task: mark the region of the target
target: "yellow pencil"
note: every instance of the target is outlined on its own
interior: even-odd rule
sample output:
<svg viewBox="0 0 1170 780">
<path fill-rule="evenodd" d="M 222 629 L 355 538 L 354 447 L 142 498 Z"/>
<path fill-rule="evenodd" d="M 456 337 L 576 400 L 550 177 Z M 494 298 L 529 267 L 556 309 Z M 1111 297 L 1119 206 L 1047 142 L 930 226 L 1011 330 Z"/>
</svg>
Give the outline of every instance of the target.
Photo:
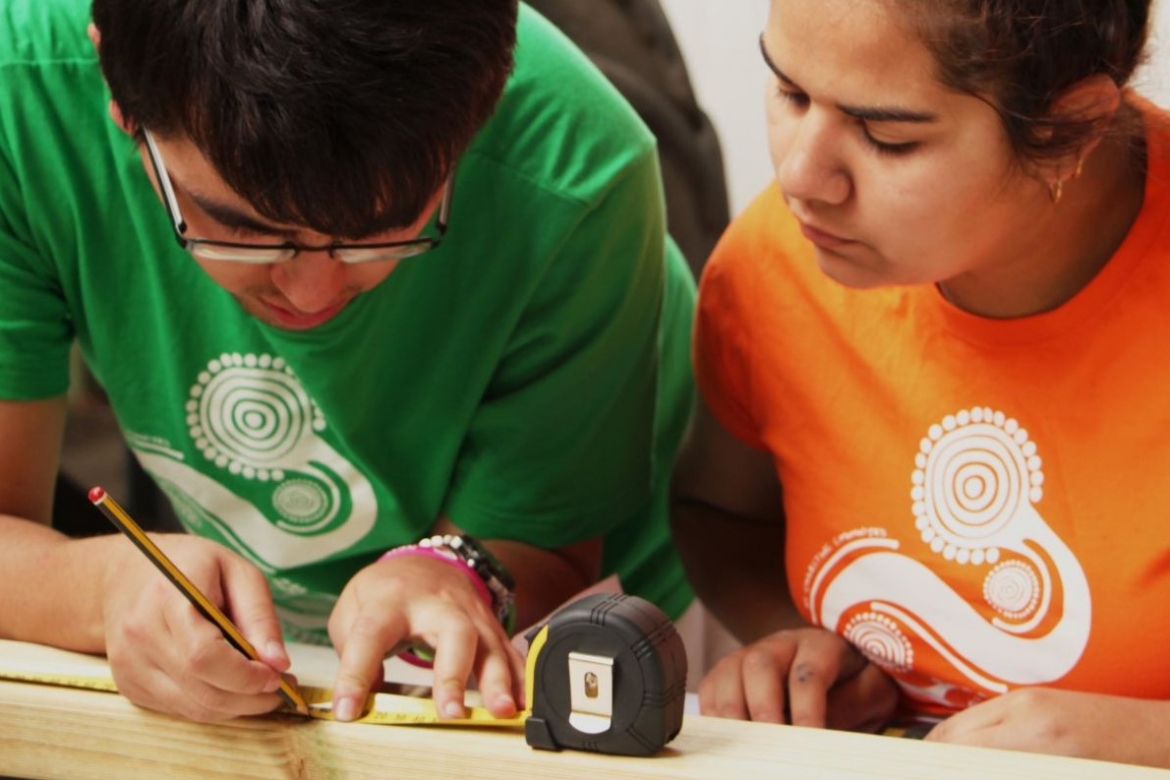
<svg viewBox="0 0 1170 780">
<path fill-rule="evenodd" d="M 227 641 L 240 652 L 252 660 L 260 660 L 259 654 L 227 616 L 208 599 L 157 546 L 119 504 L 100 487 L 94 487 L 88 493 L 90 501 L 151 560 L 154 564 L 183 594 L 202 615 L 218 627 Z M 308 706 L 297 689 L 282 677 L 279 692 L 289 706 L 302 714 L 309 714 Z"/>
</svg>

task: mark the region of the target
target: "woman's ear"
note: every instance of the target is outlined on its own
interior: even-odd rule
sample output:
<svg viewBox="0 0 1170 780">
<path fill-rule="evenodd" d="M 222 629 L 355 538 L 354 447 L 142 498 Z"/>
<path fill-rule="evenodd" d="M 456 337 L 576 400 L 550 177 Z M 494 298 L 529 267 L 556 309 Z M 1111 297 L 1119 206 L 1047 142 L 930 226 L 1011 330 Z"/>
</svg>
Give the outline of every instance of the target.
<svg viewBox="0 0 1170 780">
<path fill-rule="evenodd" d="M 1085 159 L 1103 139 L 1111 126 L 1122 104 L 1122 92 L 1113 79 L 1103 74 L 1095 74 L 1078 82 L 1064 91 L 1053 103 L 1050 114 L 1056 125 L 1066 120 L 1090 128 L 1084 139 L 1079 145 L 1045 165 L 1043 177 L 1052 189 L 1059 193 L 1059 188 L 1066 180 L 1078 177 Z"/>
</svg>

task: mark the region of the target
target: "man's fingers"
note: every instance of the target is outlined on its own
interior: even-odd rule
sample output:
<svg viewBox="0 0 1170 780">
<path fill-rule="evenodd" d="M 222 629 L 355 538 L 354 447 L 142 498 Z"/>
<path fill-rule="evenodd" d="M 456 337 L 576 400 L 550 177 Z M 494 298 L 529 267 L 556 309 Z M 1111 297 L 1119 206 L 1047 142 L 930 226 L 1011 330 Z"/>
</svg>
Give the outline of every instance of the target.
<svg viewBox="0 0 1170 780">
<path fill-rule="evenodd" d="M 476 679 L 486 707 L 496 717 L 513 717 L 519 708 L 518 699 L 514 693 L 517 686 L 516 670 L 512 662 L 514 655 L 510 643 L 502 641 L 502 637 L 481 637 L 479 652 L 476 659 Z"/>
<path fill-rule="evenodd" d="M 262 661 L 280 673 L 290 668 L 291 662 L 284 644 L 280 624 L 267 582 L 259 570 L 242 559 L 231 558 L 224 566 L 225 581 L 223 585 L 227 612 L 243 635 L 257 651 Z"/>
<path fill-rule="evenodd" d="M 465 718 L 464 696 L 467 681 L 471 675 L 481 638 L 471 623 L 465 618 L 461 620 L 451 620 L 442 633 L 427 638 L 435 651 L 433 696 L 435 705 L 441 718 Z"/>
<path fill-rule="evenodd" d="M 353 720 L 361 714 L 367 697 L 372 688 L 381 682 L 383 675 L 383 662 L 386 652 L 406 633 L 406 625 L 400 612 L 392 611 L 388 616 L 375 616 L 360 611 L 346 631 L 338 631 L 337 636 L 344 636 L 343 641 L 335 643 L 340 654 L 339 667 L 334 686 L 333 711 L 335 718 L 342 721 Z"/>
<path fill-rule="evenodd" d="M 525 688 L 527 671 L 525 657 L 518 651 L 513 643 L 509 641 L 505 649 L 512 674 L 512 692 L 516 707 L 522 709 L 530 705 L 526 700 L 526 692 Z"/>
<path fill-rule="evenodd" d="M 112 665 L 115 681 L 121 692 L 140 706 L 148 709 L 175 714 L 199 722 L 215 722 L 270 712 L 278 708 L 282 702 L 280 696 L 270 691 L 251 693 L 223 689 L 192 674 L 182 674 L 180 669 L 166 669 L 142 660 L 127 674 L 121 673 L 125 664 Z M 271 676 L 271 671 L 259 664 L 248 661 L 232 648 L 220 642 L 233 657 L 232 661 L 242 661 L 245 666 L 259 667 Z"/>
<path fill-rule="evenodd" d="M 181 688 L 187 688 L 189 684 L 205 684 L 222 691 L 237 694 L 251 694 L 272 693 L 279 686 L 279 673 L 263 663 L 251 660 L 227 641 L 218 627 L 175 593 L 173 602 L 162 612 L 166 638 L 153 653 L 161 667 L 173 677 Z"/>
</svg>

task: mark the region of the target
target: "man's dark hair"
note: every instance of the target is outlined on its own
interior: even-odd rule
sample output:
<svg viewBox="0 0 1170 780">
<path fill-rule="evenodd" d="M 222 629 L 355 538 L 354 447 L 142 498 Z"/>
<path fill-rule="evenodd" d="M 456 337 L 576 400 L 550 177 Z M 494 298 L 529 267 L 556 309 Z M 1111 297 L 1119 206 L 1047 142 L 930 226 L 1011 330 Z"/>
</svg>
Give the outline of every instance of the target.
<svg viewBox="0 0 1170 780">
<path fill-rule="evenodd" d="M 163 137 L 186 134 L 228 184 L 266 218 L 342 238 L 358 238 L 413 224 L 496 105 L 512 67 L 517 0 L 93 0 L 93 19 L 100 33 L 100 64 L 112 94 L 128 123 Z"/>
<path fill-rule="evenodd" d="M 1124 88 L 1142 60 L 1148 32 L 1151 0 L 900 0 L 896 0 L 936 59 L 939 80 L 955 90 L 983 97 L 998 111 L 1018 161 L 1037 163 L 1075 153 L 1088 139 L 1101 131 L 1102 117 L 1053 115 L 1053 103 L 1070 87 L 1090 76 L 1105 75 Z M 1121 126 L 1121 132 L 1140 132 L 1140 127 Z"/>
</svg>

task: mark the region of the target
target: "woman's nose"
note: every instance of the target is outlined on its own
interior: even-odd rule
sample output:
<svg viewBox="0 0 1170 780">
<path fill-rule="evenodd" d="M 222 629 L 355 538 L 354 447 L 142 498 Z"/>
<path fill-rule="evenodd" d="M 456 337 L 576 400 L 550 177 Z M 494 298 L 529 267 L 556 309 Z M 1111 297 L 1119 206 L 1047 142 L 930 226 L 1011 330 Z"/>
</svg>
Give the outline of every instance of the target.
<svg viewBox="0 0 1170 780">
<path fill-rule="evenodd" d="M 799 200 L 839 205 L 848 199 L 853 185 L 844 165 L 840 146 L 843 140 L 826 121 L 810 112 L 800 119 L 787 143 L 781 145 L 780 156 L 776 162 L 777 180 L 785 196 Z"/>
</svg>

